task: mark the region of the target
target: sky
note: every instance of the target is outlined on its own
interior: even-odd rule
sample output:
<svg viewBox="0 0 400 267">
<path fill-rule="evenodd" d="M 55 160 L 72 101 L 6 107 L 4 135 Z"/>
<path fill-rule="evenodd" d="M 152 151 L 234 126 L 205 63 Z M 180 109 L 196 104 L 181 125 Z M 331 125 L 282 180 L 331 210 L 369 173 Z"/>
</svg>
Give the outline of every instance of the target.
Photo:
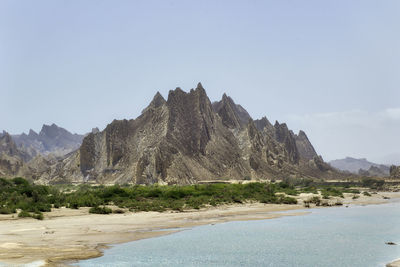
<svg viewBox="0 0 400 267">
<path fill-rule="evenodd" d="M 13 0 L 0 0 L 0 115 L 0 128 L 14 134 L 33 130 L 40 131 L 42 124 L 54 123 L 75 133 L 87 133 L 94 127 L 103 128 L 114 119 L 137 118 L 158 90 L 166 99 L 169 90 L 179 87 L 188 91 L 201 81 L 212 101 L 219 100 L 225 92 L 246 109 L 254 119 L 266 116 L 271 121 L 286 122 L 293 131 L 304 130 L 318 152 L 326 161 L 349 156 L 368 159 L 380 163 L 400 163 L 400 0 L 345 0 L 325 1 L 315 0 L 237 1 L 231 0 L 173 1 L 161 0 L 125 1 Z"/>
</svg>

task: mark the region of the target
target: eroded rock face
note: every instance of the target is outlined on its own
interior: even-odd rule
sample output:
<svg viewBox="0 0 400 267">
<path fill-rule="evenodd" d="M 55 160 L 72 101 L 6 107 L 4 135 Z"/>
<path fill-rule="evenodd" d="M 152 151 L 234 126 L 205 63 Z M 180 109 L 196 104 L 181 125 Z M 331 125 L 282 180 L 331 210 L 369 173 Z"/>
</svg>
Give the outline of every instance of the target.
<svg viewBox="0 0 400 267">
<path fill-rule="evenodd" d="M 229 128 L 237 128 L 237 129 L 245 127 L 251 118 L 247 111 L 241 106 L 234 103 L 234 101 L 230 97 L 225 94 L 223 94 L 222 100 L 218 102 L 213 102 L 213 108 L 216 113 L 220 116 L 224 125 Z"/>
<path fill-rule="evenodd" d="M 296 143 L 297 136 L 292 133 L 285 124 L 277 123 L 273 127 L 266 118 L 254 122 L 247 112 L 225 94 L 219 102 L 211 103 L 202 85 L 198 84 L 196 88 L 187 93 L 179 88 L 170 91 L 167 101 L 158 93 L 138 118 L 130 120 L 115 120 L 102 131 L 94 131 L 85 137 L 78 151 L 52 165 L 50 169 L 46 169 L 40 179 L 59 182 L 65 181 L 107 183 L 128 183 L 145 184 L 158 183 L 180 184 L 195 183 L 202 180 L 222 179 L 243 179 L 247 177 L 260 178 L 305 177 L 331 171 L 331 169 L 323 169 L 323 160 L 319 157 L 315 163 L 314 158 L 303 157 Z M 301 134 L 299 141 L 303 150 L 308 151 L 310 143 L 305 135 Z"/>
<path fill-rule="evenodd" d="M 286 124 L 286 123 L 279 124 L 279 123 L 277 120 L 274 126 L 275 130 L 275 139 L 280 143 L 284 144 L 287 154 L 288 152 L 288 157 L 291 163 L 296 164 L 298 163 L 300 159 L 300 155 L 298 149 L 296 145 L 296 141 L 293 132 L 289 130 Z"/>
<path fill-rule="evenodd" d="M 295 135 L 295 138 L 296 146 L 298 150 L 300 157 L 308 160 L 312 160 L 314 157 L 318 156 L 315 150 L 304 131 L 300 130 L 298 135 Z"/>
<path fill-rule="evenodd" d="M 24 153 L 18 149 L 12 138 L 7 132 L 3 132 L 0 137 L 0 176 L 9 176 L 18 173 L 23 164 L 23 162 L 28 156 Z"/>
</svg>

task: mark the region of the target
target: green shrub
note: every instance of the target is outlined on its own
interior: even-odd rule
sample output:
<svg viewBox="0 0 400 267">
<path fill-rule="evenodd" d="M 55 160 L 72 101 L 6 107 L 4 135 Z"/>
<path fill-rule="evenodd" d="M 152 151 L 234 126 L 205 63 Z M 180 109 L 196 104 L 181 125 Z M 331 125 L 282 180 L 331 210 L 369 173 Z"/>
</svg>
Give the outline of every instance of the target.
<svg viewBox="0 0 400 267">
<path fill-rule="evenodd" d="M 89 213 L 96 214 L 108 214 L 112 213 L 112 210 L 109 208 L 102 206 L 104 207 L 96 206 L 98 207 L 93 207 L 89 209 Z"/>
<path fill-rule="evenodd" d="M 39 220 L 43 220 L 44 218 L 43 214 L 40 212 L 36 212 L 38 213 L 34 213 L 32 216 L 32 218 Z"/>
<path fill-rule="evenodd" d="M 18 215 L 18 217 L 24 218 L 28 217 L 32 217 L 32 215 L 28 212 L 24 210 L 21 210 Z"/>
<path fill-rule="evenodd" d="M 116 209 L 112 211 L 113 213 L 117 214 L 121 214 L 125 213 L 125 211 L 121 209 Z"/>
<path fill-rule="evenodd" d="M 11 214 L 16 213 L 16 209 L 13 207 L 1 207 L 0 210 L 0 214 Z"/>
<path fill-rule="evenodd" d="M 278 200 L 279 203 L 282 204 L 296 204 L 298 203 L 297 199 L 290 197 L 280 197 Z"/>
</svg>

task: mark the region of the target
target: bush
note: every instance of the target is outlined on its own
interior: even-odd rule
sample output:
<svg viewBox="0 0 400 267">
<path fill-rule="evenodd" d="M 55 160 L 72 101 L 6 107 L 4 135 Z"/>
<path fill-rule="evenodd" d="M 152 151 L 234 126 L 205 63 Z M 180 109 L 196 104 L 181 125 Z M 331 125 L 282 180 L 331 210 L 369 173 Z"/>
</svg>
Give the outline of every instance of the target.
<svg viewBox="0 0 400 267">
<path fill-rule="evenodd" d="M 0 214 L 11 214 L 16 213 L 16 209 L 15 208 L 7 207 L 1 207 L 0 210 Z"/>
<path fill-rule="evenodd" d="M 362 186 L 375 189 L 378 188 L 382 188 L 385 183 L 385 181 L 384 180 L 380 180 L 371 178 L 365 178 L 367 179 L 363 179 L 361 183 L 362 183 Z"/>
<path fill-rule="evenodd" d="M 18 215 L 18 217 L 22 218 L 31 217 L 33 216 L 28 212 L 24 210 L 21 210 Z"/>
<path fill-rule="evenodd" d="M 296 204 L 298 203 L 297 199 L 290 197 L 280 197 L 279 199 L 279 203 L 284 204 Z"/>
<path fill-rule="evenodd" d="M 39 220 L 43 220 L 44 218 L 43 214 L 40 212 L 34 214 L 33 213 L 32 218 Z"/>
<path fill-rule="evenodd" d="M 364 196 L 371 196 L 371 194 L 369 192 L 365 191 L 363 193 Z"/>
<path fill-rule="evenodd" d="M 89 213 L 96 214 L 108 214 L 112 213 L 112 210 L 109 208 L 102 206 L 104 207 L 102 207 L 96 206 L 98 207 L 93 207 L 89 209 Z"/>
<path fill-rule="evenodd" d="M 121 209 L 118 209 L 111 211 L 116 214 L 121 214 L 125 213 L 125 211 Z"/>
</svg>

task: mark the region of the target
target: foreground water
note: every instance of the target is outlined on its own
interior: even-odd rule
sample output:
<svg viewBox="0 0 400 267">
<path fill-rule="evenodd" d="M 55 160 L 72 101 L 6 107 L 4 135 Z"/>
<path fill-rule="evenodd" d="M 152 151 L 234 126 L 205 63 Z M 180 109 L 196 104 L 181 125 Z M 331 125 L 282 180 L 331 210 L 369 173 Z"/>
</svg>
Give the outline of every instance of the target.
<svg viewBox="0 0 400 267">
<path fill-rule="evenodd" d="M 275 219 L 256 221 L 243 221 L 201 226 L 179 232 L 174 234 L 117 245 L 105 251 L 104 256 L 99 258 L 79 262 L 79 266 L 232 266 L 381 266 L 400 257 L 400 245 L 390 246 L 384 243 L 390 241 L 400 243 L 400 202 L 390 204 L 316 209 L 308 210 L 311 214 L 300 216 L 283 217 Z"/>
</svg>

